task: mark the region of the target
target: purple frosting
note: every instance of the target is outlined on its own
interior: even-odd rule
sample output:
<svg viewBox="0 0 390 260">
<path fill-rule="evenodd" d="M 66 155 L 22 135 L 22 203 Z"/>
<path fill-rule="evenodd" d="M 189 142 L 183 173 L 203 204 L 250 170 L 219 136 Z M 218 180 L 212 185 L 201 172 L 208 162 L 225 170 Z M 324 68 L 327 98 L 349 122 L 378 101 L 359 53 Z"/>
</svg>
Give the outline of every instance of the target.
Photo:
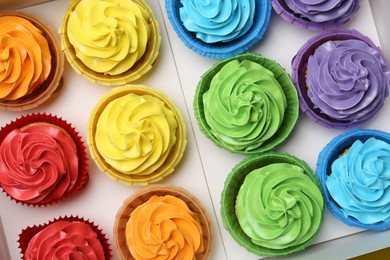
<svg viewBox="0 0 390 260">
<path fill-rule="evenodd" d="M 390 71 L 389 67 L 377 49 L 370 47 L 366 42 L 359 40 L 352 39 L 341 41 L 327 41 L 317 48 L 314 54 L 309 57 L 308 64 L 308 74 L 306 82 L 308 89 L 308 95 L 315 107 L 320 109 L 325 114 L 334 119 L 342 121 L 353 121 L 371 117 L 376 113 L 376 107 L 383 103 L 384 98 L 388 95 L 388 88 L 390 81 Z"/>
<path fill-rule="evenodd" d="M 342 23 L 348 20 L 352 15 L 356 13 L 360 6 L 360 0 L 314 0 L 310 1 L 306 0 L 285 0 L 286 5 L 297 15 L 301 18 L 305 18 L 311 21 L 319 23 L 326 23 L 331 22 L 338 23 Z"/>
</svg>

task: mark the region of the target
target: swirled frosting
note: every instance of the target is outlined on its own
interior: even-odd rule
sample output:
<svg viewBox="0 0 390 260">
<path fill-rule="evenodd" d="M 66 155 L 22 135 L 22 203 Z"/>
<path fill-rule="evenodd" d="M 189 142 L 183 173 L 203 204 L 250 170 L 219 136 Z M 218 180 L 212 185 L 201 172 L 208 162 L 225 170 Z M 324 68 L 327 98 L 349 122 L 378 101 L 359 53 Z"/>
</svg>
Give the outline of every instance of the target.
<svg viewBox="0 0 390 260">
<path fill-rule="evenodd" d="M 0 99 L 11 100 L 15 100 L 25 96 L 31 93 L 47 79 L 51 69 L 51 56 L 48 42 L 39 29 L 26 19 L 16 16 L 0 16 Z"/>
<path fill-rule="evenodd" d="M 331 22 L 332 23 L 341 23 L 347 21 L 352 15 L 356 13 L 360 6 L 360 0 L 319 0 L 315 1 L 299 0 L 285 0 L 285 2 L 290 9 L 301 18 L 305 18 L 311 21 L 319 23 Z"/>
<path fill-rule="evenodd" d="M 180 7 L 180 18 L 185 28 L 189 31 L 195 33 L 197 38 L 207 43 L 224 42 L 231 41 L 245 34 L 251 27 L 253 22 L 255 9 L 255 0 L 211 0 L 207 1 L 187 0 L 180 0 L 182 7 Z"/>
<path fill-rule="evenodd" d="M 88 224 L 77 221 L 58 221 L 49 225 L 35 235 L 30 241 L 24 255 L 25 260 L 57 259 L 80 259 L 101 260 L 105 260 L 104 250 L 96 232 L 94 232 Z"/>
<path fill-rule="evenodd" d="M 78 158 L 76 148 L 74 142 L 70 136 L 61 129 L 55 126 L 45 123 L 38 123 L 27 126 L 22 129 L 16 129 L 10 132 L 5 138 L 0 145 L 0 182 L 3 189 L 12 197 L 20 201 L 31 203 L 38 203 L 45 204 L 61 197 L 72 190 L 78 177 Z"/>
<path fill-rule="evenodd" d="M 144 55 L 147 46 L 151 31 L 149 24 L 151 18 L 149 12 L 138 1 L 126 0 L 104 0 L 100 1 L 90 0 L 84 0 L 79 2 L 69 17 L 67 29 L 67 35 L 71 44 L 74 48 L 77 56 L 87 67 L 96 72 L 112 75 L 117 75 L 127 71 Z"/>
<path fill-rule="evenodd" d="M 377 108 L 388 94 L 388 88 L 390 81 L 390 70 L 388 65 L 382 57 L 378 50 L 371 48 L 368 44 L 363 41 L 351 39 L 337 42 L 331 41 L 326 42 L 317 48 L 314 54 L 308 58 L 308 76 L 306 81 L 308 88 L 308 95 L 315 106 L 321 110 L 321 112 L 334 119 L 344 121 L 353 121 L 371 117 L 377 110 Z"/>
<path fill-rule="evenodd" d="M 203 252 L 204 248 L 203 243 L 203 232 L 197 214 L 191 211 L 183 200 L 170 195 L 163 196 L 153 196 L 146 202 L 137 207 L 132 213 L 126 225 L 126 234 L 127 244 L 134 259 L 178 259 L 189 260 L 196 259 L 196 254 Z"/>
<path fill-rule="evenodd" d="M 236 205 L 237 215 L 239 223 L 244 232 L 250 237 L 253 243 L 265 247 L 275 249 L 282 249 L 303 244 L 312 238 L 316 233 L 322 222 L 322 212 L 324 205 L 323 198 L 320 190 L 309 176 L 305 174 L 302 168 L 295 165 L 283 163 L 275 163 L 254 170 L 247 175 L 238 193 Z"/>
<path fill-rule="evenodd" d="M 151 174 L 159 168 L 165 161 L 176 142 L 176 131 L 178 123 L 173 112 L 165 106 L 164 102 L 157 98 L 149 95 L 139 95 L 131 93 L 110 101 L 104 109 L 99 118 L 97 123 L 95 136 L 96 142 L 96 147 L 101 155 L 108 164 L 121 173 L 132 175 L 147 175 Z"/>
<path fill-rule="evenodd" d="M 230 150 L 237 151 L 252 151 L 259 147 L 276 133 L 280 126 L 283 120 L 287 102 L 283 90 L 272 72 L 257 63 L 247 60 L 242 61 L 232 60 L 224 65 L 215 75 L 211 81 L 209 90 L 203 94 L 204 112 L 205 118 L 211 130 L 210 131 L 222 144 Z"/>
<path fill-rule="evenodd" d="M 334 161 L 331 167 L 331 173 L 326 179 L 326 186 L 330 195 L 339 206 L 346 217 L 350 216 L 365 224 L 373 224 L 381 222 L 390 222 L 390 144 L 374 138 L 371 138 L 364 142 L 357 140 L 353 143 L 348 152 Z"/>
</svg>

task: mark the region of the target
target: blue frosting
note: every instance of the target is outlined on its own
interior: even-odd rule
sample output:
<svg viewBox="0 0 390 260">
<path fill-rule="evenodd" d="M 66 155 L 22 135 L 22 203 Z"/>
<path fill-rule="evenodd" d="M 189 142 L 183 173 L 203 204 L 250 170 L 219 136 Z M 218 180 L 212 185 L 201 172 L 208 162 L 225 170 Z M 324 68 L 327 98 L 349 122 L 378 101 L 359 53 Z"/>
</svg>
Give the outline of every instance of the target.
<svg viewBox="0 0 390 260">
<path fill-rule="evenodd" d="M 180 18 L 184 26 L 187 30 L 195 33 L 197 38 L 207 43 L 226 42 L 231 41 L 243 35 L 251 28 L 254 18 L 255 4 L 255 0 L 210 0 L 206 1 L 192 0 L 180 0 L 182 6 L 180 9 Z"/>
<path fill-rule="evenodd" d="M 374 138 L 370 138 L 364 143 L 358 140 L 353 143 L 348 153 L 340 157 L 334 161 L 331 168 L 332 172 L 326 179 L 326 186 L 332 198 L 342 209 L 342 211 L 346 217 L 350 216 L 365 224 L 373 224 L 381 222 L 390 223 L 390 144 Z"/>
</svg>

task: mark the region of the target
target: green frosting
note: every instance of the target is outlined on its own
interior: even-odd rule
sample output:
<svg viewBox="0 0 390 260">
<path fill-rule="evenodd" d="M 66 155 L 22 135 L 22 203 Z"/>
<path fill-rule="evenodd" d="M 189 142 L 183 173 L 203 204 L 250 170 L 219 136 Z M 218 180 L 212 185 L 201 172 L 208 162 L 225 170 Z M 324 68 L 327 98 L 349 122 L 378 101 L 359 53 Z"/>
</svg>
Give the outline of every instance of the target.
<svg viewBox="0 0 390 260">
<path fill-rule="evenodd" d="M 231 150 L 242 151 L 249 151 L 254 150 L 259 147 L 276 133 L 282 123 L 287 103 L 285 95 L 281 86 L 275 78 L 273 73 L 259 64 L 248 60 L 239 61 L 233 60 L 224 65 L 211 81 L 209 90 L 203 94 L 204 110 L 205 118 L 211 129 L 210 132 L 225 146 Z"/>
<path fill-rule="evenodd" d="M 314 236 L 321 224 L 322 213 L 324 205 L 322 194 L 319 188 L 308 175 L 306 175 L 301 167 L 295 165 L 284 163 L 275 163 L 255 170 L 249 173 L 246 177 L 237 197 L 236 208 L 238 221 L 245 234 L 251 238 L 252 242 L 260 246 L 275 249 L 282 249 L 303 244 Z"/>
</svg>

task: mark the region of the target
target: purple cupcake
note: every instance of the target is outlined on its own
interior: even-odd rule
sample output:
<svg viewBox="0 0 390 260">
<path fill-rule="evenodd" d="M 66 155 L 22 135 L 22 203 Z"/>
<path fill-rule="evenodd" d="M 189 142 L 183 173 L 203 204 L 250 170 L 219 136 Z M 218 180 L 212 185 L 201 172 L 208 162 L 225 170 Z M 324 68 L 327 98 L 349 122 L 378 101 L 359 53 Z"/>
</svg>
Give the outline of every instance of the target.
<svg viewBox="0 0 390 260">
<path fill-rule="evenodd" d="M 311 30 L 319 30 L 334 29 L 348 22 L 353 15 L 360 9 L 360 0 L 319 0 L 315 1 L 297 0 L 272 0 L 273 9 L 285 20 L 290 23 L 303 28 Z"/>
<path fill-rule="evenodd" d="M 292 63 L 292 79 L 298 90 L 300 98 L 300 109 L 314 121 L 326 127 L 342 129 L 359 126 L 371 119 L 382 107 L 385 99 L 389 94 L 390 74 L 390 68 L 381 50 L 367 37 L 355 30 L 345 30 L 340 29 L 321 33 L 309 39 L 299 50 Z"/>
</svg>

